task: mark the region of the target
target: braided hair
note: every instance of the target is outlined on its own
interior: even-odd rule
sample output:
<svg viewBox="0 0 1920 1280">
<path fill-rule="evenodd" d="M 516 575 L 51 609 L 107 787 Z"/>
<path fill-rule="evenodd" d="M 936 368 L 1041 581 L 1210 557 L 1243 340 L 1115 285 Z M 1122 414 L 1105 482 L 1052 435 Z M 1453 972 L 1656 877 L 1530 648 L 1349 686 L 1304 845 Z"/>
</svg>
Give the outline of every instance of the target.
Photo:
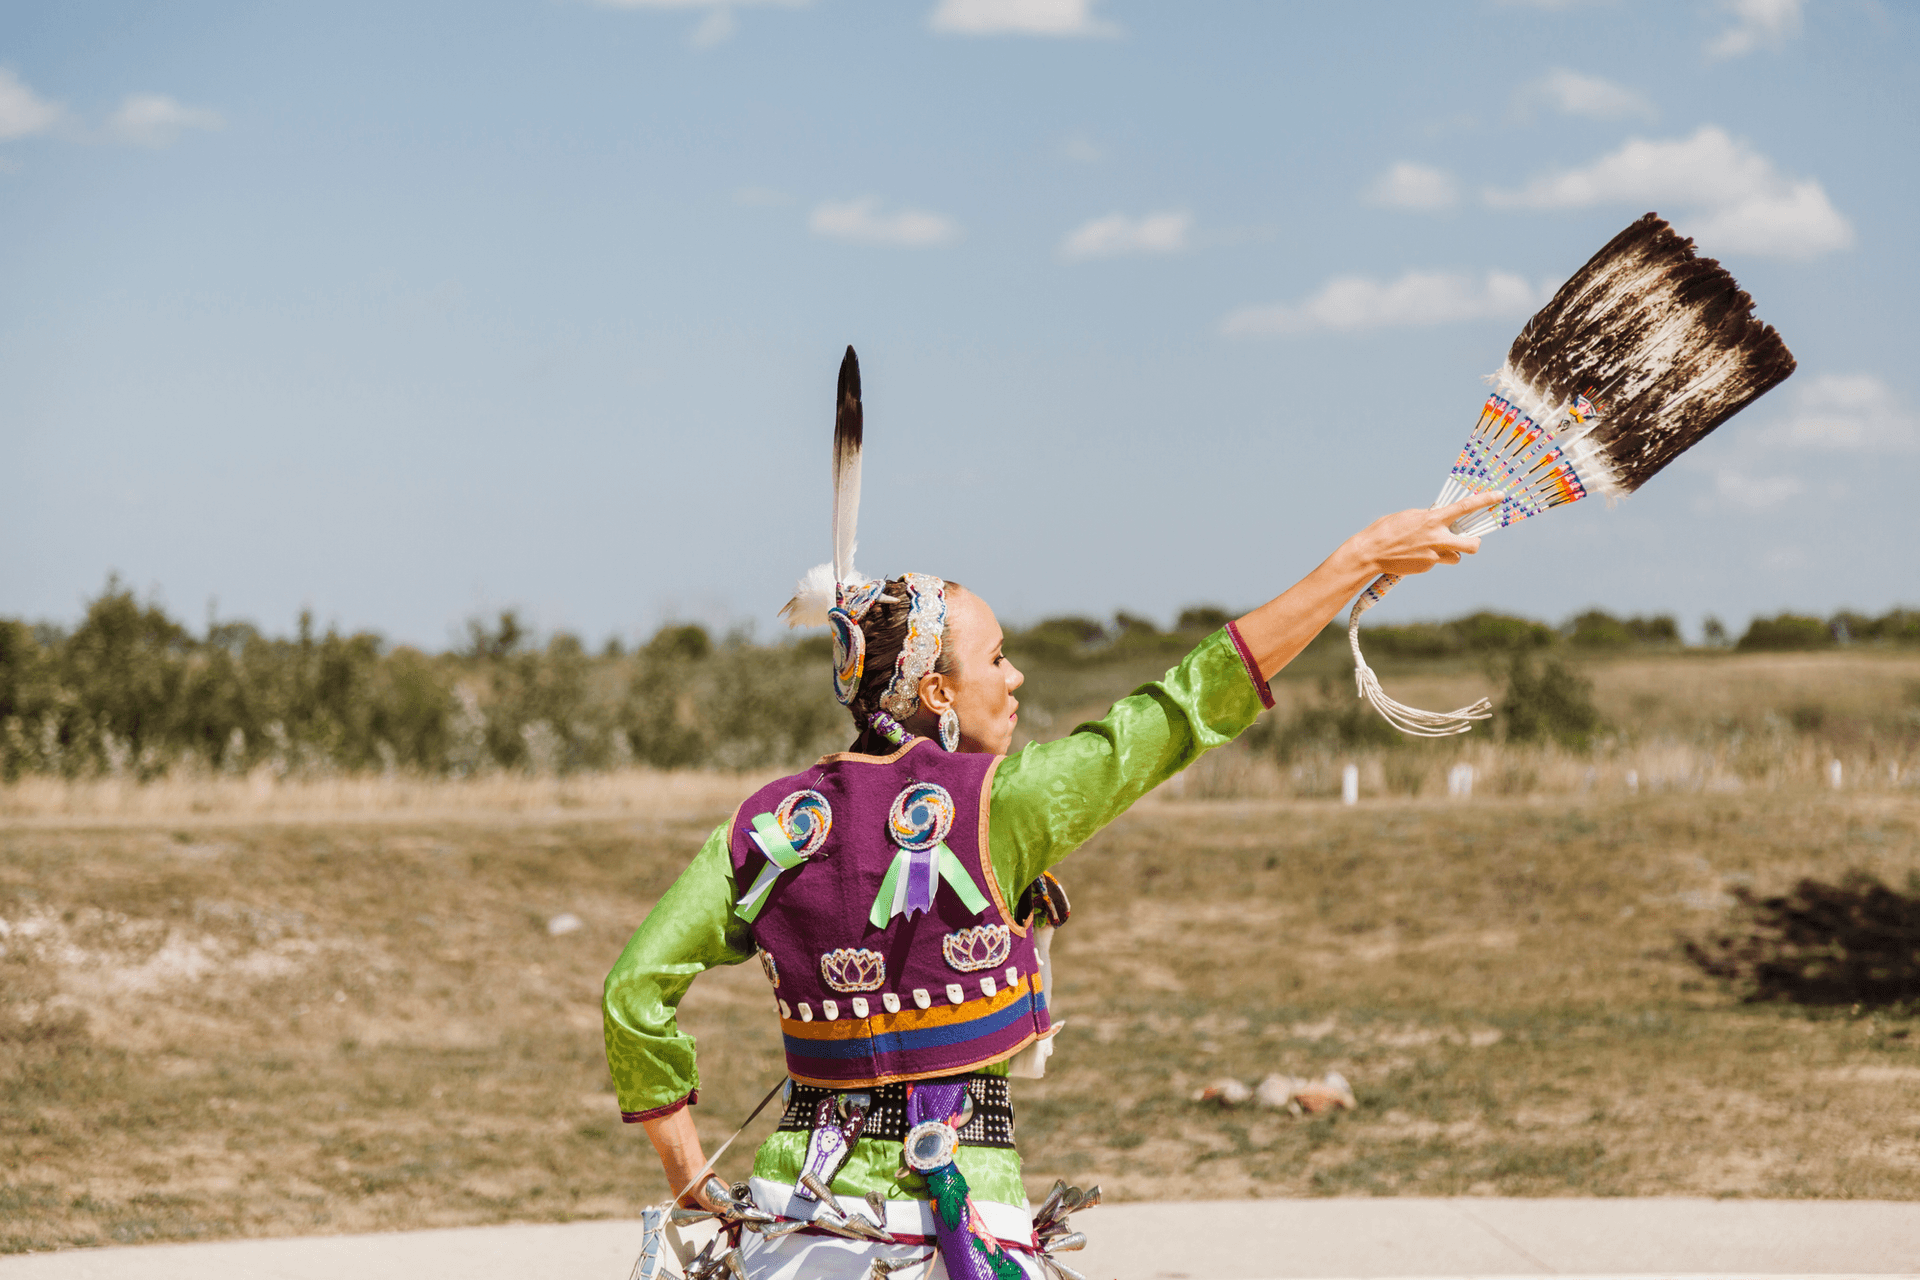
<svg viewBox="0 0 1920 1280">
<path fill-rule="evenodd" d="M 851 750 L 868 754 L 889 754 L 897 748 L 871 724 L 895 676 L 897 663 L 907 639 L 911 597 L 904 577 L 888 579 L 879 598 L 870 606 L 858 624 L 865 638 L 865 661 L 861 683 L 848 707 L 857 733 Z M 940 650 L 932 671 L 951 676 L 957 667 L 950 640 L 951 627 L 943 626 Z M 945 581 L 946 592 L 963 589 L 958 582 Z"/>
</svg>

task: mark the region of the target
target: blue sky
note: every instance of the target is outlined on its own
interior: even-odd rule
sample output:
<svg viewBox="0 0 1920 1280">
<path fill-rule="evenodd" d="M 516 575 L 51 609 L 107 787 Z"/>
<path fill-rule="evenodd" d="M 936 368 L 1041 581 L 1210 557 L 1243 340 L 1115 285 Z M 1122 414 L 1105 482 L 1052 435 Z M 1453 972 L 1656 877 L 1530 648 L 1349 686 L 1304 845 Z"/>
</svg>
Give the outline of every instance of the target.
<svg viewBox="0 0 1920 1280">
<path fill-rule="evenodd" d="M 1515 331 L 1555 284 L 1635 216 L 1655 208 L 1727 264 L 1800 358 L 1800 372 L 1614 510 L 1593 500 L 1493 536 L 1469 565 L 1402 586 L 1376 617 L 1451 616 L 1483 605 L 1556 620 L 1589 605 L 1699 617 L 1919 603 L 1920 387 L 1912 299 L 1920 295 L 1920 12 L 1875 0 L 1650 0 L 1309 5 L 1051 0 L 253 5 L 12 2 L 0 16 L 0 436 L 10 499 L 0 506 L 0 614 L 71 620 L 112 571 L 197 624 L 210 609 L 284 631 L 303 606 L 337 624 L 438 647 L 474 612 L 516 605 L 543 627 L 633 636 L 674 618 L 774 631 L 793 578 L 828 552 L 827 457 L 835 369 L 848 341 L 862 354 L 869 438 L 861 568 L 960 578 L 1015 620 L 1126 609 L 1165 619 L 1190 602 L 1249 605 L 1278 592 L 1374 515 L 1431 500 Z"/>
</svg>

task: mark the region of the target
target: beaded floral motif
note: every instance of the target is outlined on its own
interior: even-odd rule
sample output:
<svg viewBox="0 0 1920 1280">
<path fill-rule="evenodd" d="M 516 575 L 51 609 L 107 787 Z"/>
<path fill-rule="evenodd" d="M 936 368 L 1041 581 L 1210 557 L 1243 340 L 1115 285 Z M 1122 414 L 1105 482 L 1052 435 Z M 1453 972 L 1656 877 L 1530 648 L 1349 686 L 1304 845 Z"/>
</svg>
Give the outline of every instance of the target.
<svg viewBox="0 0 1920 1280">
<path fill-rule="evenodd" d="M 947 963 L 957 971 L 970 972 L 997 967 L 1010 956 L 1011 936 L 1009 927 L 1003 924 L 985 924 L 953 932 L 943 938 L 942 949 Z"/>
<path fill-rule="evenodd" d="M 777 990 L 780 985 L 780 979 L 777 964 L 771 953 L 763 949 L 759 953 L 760 962 L 764 972 L 773 988 Z"/>
<path fill-rule="evenodd" d="M 903 647 L 896 661 L 895 672 L 881 703 L 881 708 L 897 719 L 909 718 L 919 707 L 918 684 L 936 665 L 941 649 L 947 610 L 943 580 L 933 575 L 909 573 L 902 576 L 909 593 L 908 629 Z"/>
<path fill-rule="evenodd" d="M 822 978 L 831 989 L 844 993 L 862 992 L 876 990 L 885 983 L 886 971 L 884 959 L 878 952 L 866 949 L 841 948 L 822 955 L 820 963 Z"/>
</svg>

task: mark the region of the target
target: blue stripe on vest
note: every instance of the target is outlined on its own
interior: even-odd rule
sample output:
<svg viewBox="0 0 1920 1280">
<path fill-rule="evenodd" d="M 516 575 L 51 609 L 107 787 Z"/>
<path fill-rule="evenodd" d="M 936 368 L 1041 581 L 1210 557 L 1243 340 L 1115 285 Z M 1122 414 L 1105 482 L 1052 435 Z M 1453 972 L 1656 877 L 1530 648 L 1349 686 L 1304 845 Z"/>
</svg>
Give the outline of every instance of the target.
<svg viewBox="0 0 1920 1280">
<path fill-rule="evenodd" d="M 809 1040 L 783 1035 L 787 1053 L 795 1058 L 830 1060 L 908 1053 L 916 1050 L 950 1046 L 989 1036 L 1033 1015 L 1033 997 L 1028 993 L 998 1012 L 978 1019 L 938 1027 L 829 1041 Z"/>
</svg>

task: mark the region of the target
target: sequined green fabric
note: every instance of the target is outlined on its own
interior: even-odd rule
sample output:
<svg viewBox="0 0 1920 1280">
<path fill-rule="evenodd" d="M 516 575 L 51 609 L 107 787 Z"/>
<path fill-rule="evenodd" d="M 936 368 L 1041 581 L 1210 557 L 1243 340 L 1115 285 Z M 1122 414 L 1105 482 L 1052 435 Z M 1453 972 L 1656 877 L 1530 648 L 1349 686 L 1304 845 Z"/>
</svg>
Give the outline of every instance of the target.
<svg viewBox="0 0 1920 1280">
<path fill-rule="evenodd" d="M 1260 693 L 1226 630 L 1204 640 L 1174 669 L 1114 704 L 1107 715 L 1054 742 L 1033 744 L 1001 761 L 992 782 L 988 823 L 990 858 L 1002 897 L 1009 902 L 1042 871 L 1054 866 L 1154 787 L 1249 727 L 1262 709 Z M 629 1114 L 668 1106 L 699 1086 L 694 1041 L 678 1029 L 674 1011 L 694 978 L 709 967 L 747 962 L 756 951 L 749 930 L 731 909 L 737 897 L 723 826 L 715 831 L 634 933 L 605 981 L 603 1019 L 608 1062 L 621 1109 Z M 861 1140 L 834 1188 L 843 1194 L 926 1195 L 918 1178 L 895 1182 L 901 1143 Z M 964 1147 L 959 1163 L 977 1198 L 1022 1204 L 1019 1156 L 1011 1150 Z M 755 1161 L 756 1175 L 789 1183 L 798 1176 L 806 1135 L 778 1132 L 763 1145 Z M 1005 1074 L 1004 1063 L 985 1070 Z"/>
</svg>

